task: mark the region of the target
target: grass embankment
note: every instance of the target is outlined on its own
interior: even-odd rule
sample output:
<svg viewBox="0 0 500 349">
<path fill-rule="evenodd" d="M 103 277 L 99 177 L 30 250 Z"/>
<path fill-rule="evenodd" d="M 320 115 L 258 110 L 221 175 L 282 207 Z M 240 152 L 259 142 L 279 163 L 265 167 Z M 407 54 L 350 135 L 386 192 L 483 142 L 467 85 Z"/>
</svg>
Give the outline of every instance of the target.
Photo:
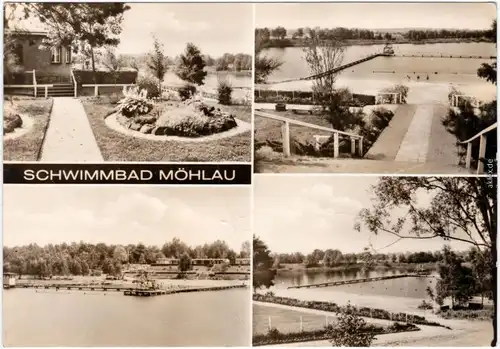
<svg viewBox="0 0 500 349">
<path fill-rule="evenodd" d="M 105 116 L 115 108 L 108 98 L 81 98 L 99 148 L 105 161 L 190 161 L 194 162 L 225 161 L 251 161 L 251 131 L 223 139 L 201 142 L 156 141 L 129 136 L 119 133 L 109 128 L 105 123 Z M 251 122 L 251 106 L 218 106 L 224 111 L 243 121 Z"/>
<path fill-rule="evenodd" d="M 13 107 L 21 114 L 27 115 L 33 119 L 33 124 L 32 129 L 25 134 L 17 138 L 4 140 L 3 149 L 4 153 L 3 157 L 5 161 L 38 161 L 40 156 L 42 147 L 49 121 L 53 102 L 53 99 L 25 98 L 15 98 Z"/>
<path fill-rule="evenodd" d="M 363 307 L 353 307 L 354 310 L 357 316 L 393 321 L 398 321 L 421 325 L 445 327 L 437 322 L 429 321 L 424 317 L 412 314 L 404 313 L 392 313 L 382 309 Z M 263 302 L 285 305 L 294 307 L 312 309 L 337 313 L 342 311 L 343 307 L 332 302 L 314 301 L 305 301 L 297 299 L 285 297 L 280 297 L 267 294 L 265 295 L 253 293 L 253 300 Z"/>
<path fill-rule="evenodd" d="M 301 342 L 321 340 L 327 340 L 330 338 L 327 327 L 333 325 L 334 316 L 331 318 L 316 314 L 309 313 L 298 310 L 264 306 L 253 304 L 253 336 L 252 343 L 257 346 L 261 345 L 280 344 L 296 342 Z M 377 334 L 382 334 L 412 331 L 419 331 L 418 327 L 412 324 L 393 323 L 387 326 L 376 324 L 366 324 L 366 330 Z M 271 317 L 271 324 L 268 322 Z"/>
</svg>

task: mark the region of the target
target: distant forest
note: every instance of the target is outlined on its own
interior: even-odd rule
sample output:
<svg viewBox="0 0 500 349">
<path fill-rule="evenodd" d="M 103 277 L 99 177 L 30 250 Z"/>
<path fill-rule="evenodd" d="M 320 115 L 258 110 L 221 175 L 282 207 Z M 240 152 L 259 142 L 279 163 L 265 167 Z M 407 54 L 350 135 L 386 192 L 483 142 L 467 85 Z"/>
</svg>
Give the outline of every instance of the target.
<svg viewBox="0 0 500 349">
<path fill-rule="evenodd" d="M 408 263 L 412 264 L 435 263 L 441 261 L 443 257 L 442 251 L 429 252 L 397 253 L 381 254 L 383 253 L 372 253 L 368 250 L 361 253 L 353 253 L 343 254 L 338 250 L 330 249 L 324 250 L 316 249 L 311 253 L 306 255 L 299 252 L 289 253 L 273 254 L 274 262 L 275 267 L 281 264 L 303 264 L 307 267 L 316 267 L 320 265 L 331 267 L 346 265 L 353 265 L 359 263 L 365 263 L 369 261 L 372 264 L 383 264 Z M 470 251 L 463 252 L 463 256 L 466 260 Z"/>
<path fill-rule="evenodd" d="M 255 36 L 259 43 L 263 47 L 277 47 L 298 46 L 304 43 L 308 37 L 315 36 L 320 40 L 355 41 L 374 41 L 378 40 L 383 41 L 410 41 L 415 42 L 428 40 L 449 39 L 454 39 L 492 41 L 496 34 L 496 20 L 491 27 L 495 29 L 479 30 L 439 29 L 420 29 L 402 30 L 399 32 L 391 32 L 380 30 L 373 30 L 353 28 L 345 28 L 341 27 L 333 28 L 309 28 L 287 29 L 281 26 L 274 28 L 259 28 L 255 29 Z"/>
<path fill-rule="evenodd" d="M 108 245 L 103 243 L 93 244 L 82 242 L 64 243 L 55 245 L 51 244 L 42 247 L 35 244 L 3 248 L 4 272 L 12 272 L 21 275 L 33 275 L 43 277 L 54 275 L 88 275 L 96 269 L 106 274 L 117 275 L 121 273 L 123 264 L 149 264 L 154 263 L 161 258 L 178 258 L 186 254 L 191 258 L 226 258 L 233 262 L 235 258 L 250 258 L 250 242 L 243 242 L 240 251 L 236 252 L 228 246 L 226 242 L 219 240 L 212 243 L 191 247 L 175 237 L 172 241 L 165 243 L 162 247 L 154 246 L 146 246 L 142 243 L 125 245 Z"/>
</svg>

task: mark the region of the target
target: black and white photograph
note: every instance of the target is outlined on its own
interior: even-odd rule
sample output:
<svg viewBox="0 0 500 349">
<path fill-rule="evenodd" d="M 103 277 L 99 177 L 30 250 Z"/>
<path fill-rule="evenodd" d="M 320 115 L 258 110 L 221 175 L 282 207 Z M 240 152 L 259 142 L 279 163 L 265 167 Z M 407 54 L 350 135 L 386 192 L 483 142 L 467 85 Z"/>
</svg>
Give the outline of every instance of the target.
<svg viewBox="0 0 500 349">
<path fill-rule="evenodd" d="M 262 176 L 257 176 L 254 184 L 253 293 L 253 345 L 349 347 L 391 346 L 414 347 L 465 347 L 496 346 L 497 248 L 497 195 L 496 178 L 476 177 L 399 177 L 357 176 Z"/>
<path fill-rule="evenodd" d="M 346 2 L 337 3 L 260 3 L 255 5 L 255 88 L 254 93 L 255 171 L 261 173 L 335 173 L 472 174 L 496 173 L 497 118 L 496 113 L 496 24 L 497 10 L 494 2 L 442 3 L 378 3 Z"/>
<path fill-rule="evenodd" d="M 31 2 L 27 3 L 7 3 L 4 8 L 4 161 L 32 161 L 70 163 L 96 163 L 108 161 L 164 162 L 251 162 L 251 109 L 253 30 L 253 4 L 233 3 L 88 3 L 84 2 L 60 3 Z"/>
<path fill-rule="evenodd" d="M 196 347 L 251 346 L 251 278 L 250 187 L 182 187 L 126 186 L 122 187 L 96 186 L 4 186 L 3 235 L 3 345 L 7 347 Z"/>
</svg>

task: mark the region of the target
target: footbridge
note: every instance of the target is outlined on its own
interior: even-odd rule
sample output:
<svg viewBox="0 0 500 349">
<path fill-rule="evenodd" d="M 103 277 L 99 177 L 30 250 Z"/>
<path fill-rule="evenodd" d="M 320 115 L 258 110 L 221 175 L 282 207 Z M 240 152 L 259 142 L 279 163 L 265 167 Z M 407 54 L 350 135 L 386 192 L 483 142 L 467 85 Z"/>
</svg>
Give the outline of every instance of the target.
<svg viewBox="0 0 500 349">
<path fill-rule="evenodd" d="M 288 289 L 308 288 L 319 287 L 326 287 L 335 286 L 346 285 L 378 281 L 393 279 L 403 278 L 410 277 L 415 277 L 428 276 L 416 273 L 412 274 L 405 274 L 386 276 L 367 278 L 347 280 L 326 282 L 322 283 L 308 284 L 288 287 Z"/>
<path fill-rule="evenodd" d="M 332 75 L 351 67 L 360 64 L 378 57 L 384 56 L 389 57 L 393 55 L 389 54 L 381 53 L 377 53 L 368 56 L 364 58 L 348 63 L 327 71 L 320 73 L 300 78 L 288 79 L 289 80 L 275 81 L 269 82 L 266 84 L 276 84 L 297 81 L 307 81 L 320 79 L 330 75 Z"/>
</svg>

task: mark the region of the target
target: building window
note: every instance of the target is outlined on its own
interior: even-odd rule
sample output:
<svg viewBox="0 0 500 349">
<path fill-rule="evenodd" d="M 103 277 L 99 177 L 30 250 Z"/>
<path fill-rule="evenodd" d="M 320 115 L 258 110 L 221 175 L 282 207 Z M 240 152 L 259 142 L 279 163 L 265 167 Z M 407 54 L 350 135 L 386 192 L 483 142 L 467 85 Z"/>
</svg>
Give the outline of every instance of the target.
<svg viewBox="0 0 500 349">
<path fill-rule="evenodd" d="M 69 45 L 67 48 L 66 46 L 65 57 L 65 62 L 66 64 L 70 64 L 71 62 L 71 48 Z"/>
<path fill-rule="evenodd" d="M 62 52 L 61 47 L 53 47 L 51 51 L 51 62 L 54 63 L 61 63 L 61 58 Z"/>
</svg>

